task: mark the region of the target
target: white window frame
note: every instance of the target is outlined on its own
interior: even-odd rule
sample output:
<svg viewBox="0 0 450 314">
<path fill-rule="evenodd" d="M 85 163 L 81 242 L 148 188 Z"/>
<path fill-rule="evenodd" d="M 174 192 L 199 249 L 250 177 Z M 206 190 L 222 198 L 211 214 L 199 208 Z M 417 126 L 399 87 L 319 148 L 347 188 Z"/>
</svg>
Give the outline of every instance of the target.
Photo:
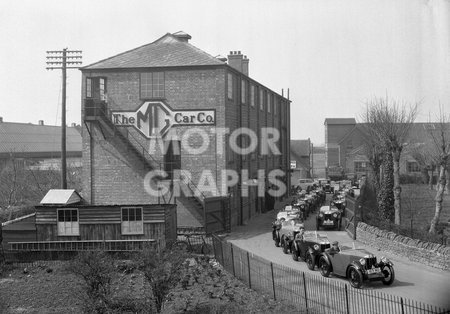
<svg viewBox="0 0 450 314">
<path fill-rule="evenodd" d="M 58 236 L 78 236 L 80 235 L 79 228 L 79 212 L 77 208 L 58 208 L 57 211 L 57 230 Z M 64 213 L 63 216 L 64 221 L 60 221 L 60 212 L 64 212 L 68 212 L 66 211 L 76 211 L 76 220 L 74 221 L 72 220 L 73 216 L 72 217 L 72 212 L 70 213 L 70 218 L 66 220 L 66 216 L 67 218 L 66 213 Z"/>
<path fill-rule="evenodd" d="M 233 99 L 233 75 L 232 73 L 228 73 L 227 80 L 227 95 L 228 99 Z"/>
<path fill-rule="evenodd" d="M 143 223 L 143 207 L 128 206 L 126 207 L 121 207 L 121 234 L 124 235 L 142 235 L 144 234 Z M 130 214 L 129 210 L 132 209 L 136 211 L 138 208 L 140 211 L 140 220 L 136 220 L 136 212 L 134 212 L 134 220 L 130 220 Z M 127 210 L 127 220 L 124 220 L 124 210 Z"/>
</svg>

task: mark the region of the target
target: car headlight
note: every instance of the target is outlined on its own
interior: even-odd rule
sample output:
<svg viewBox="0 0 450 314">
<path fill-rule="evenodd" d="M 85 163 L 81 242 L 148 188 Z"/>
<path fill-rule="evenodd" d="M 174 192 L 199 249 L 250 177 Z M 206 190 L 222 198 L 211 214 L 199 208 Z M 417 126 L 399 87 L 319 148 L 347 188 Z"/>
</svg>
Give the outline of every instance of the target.
<svg viewBox="0 0 450 314">
<path fill-rule="evenodd" d="M 321 218 L 324 216 L 322 215 L 324 214 L 320 213 L 319 216 Z"/>
<path fill-rule="evenodd" d="M 366 264 L 366 260 L 363 258 L 362 257 L 359 261 L 362 266 L 364 266 Z"/>
<path fill-rule="evenodd" d="M 316 244 L 313 246 L 314 250 L 319 250 L 320 246 L 317 244 Z"/>
<path fill-rule="evenodd" d="M 380 259 L 381 262 L 385 264 L 392 264 L 392 262 L 384 256 L 383 255 Z"/>
<path fill-rule="evenodd" d="M 337 218 L 337 214 L 335 212 L 333 215 L 334 218 Z"/>
</svg>

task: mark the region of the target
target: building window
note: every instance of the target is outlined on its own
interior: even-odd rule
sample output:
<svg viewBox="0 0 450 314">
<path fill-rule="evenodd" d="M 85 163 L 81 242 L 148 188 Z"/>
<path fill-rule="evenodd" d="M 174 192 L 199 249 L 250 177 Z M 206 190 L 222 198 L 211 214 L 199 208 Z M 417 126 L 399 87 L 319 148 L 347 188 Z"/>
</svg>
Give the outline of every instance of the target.
<svg viewBox="0 0 450 314">
<path fill-rule="evenodd" d="M 267 112 L 270 113 L 271 111 L 272 100 L 272 96 L 273 95 L 269 94 L 267 96 Z"/>
<path fill-rule="evenodd" d="M 122 220 L 121 225 L 121 230 L 122 234 L 127 235 L 139 234 L 143 234 L 143 222 L 142 207 L 121 207 Z"/>
<path fill-rule="evenodd" d="M 86 98 L 92 98 L 92 79 L 90 78 L 86 78 Z"/>
<path fill-rule="evenodd" d="M 246 93 L 247 95 L 246 89 L 247 85 L 245 80 L 242 80 L 241 83 L 241 103 L 244 104 L 246 103 Z"/>
<path fill-rule="evenodd" d="M 407 172 L 409 173 L 420 172 L 420 168 L 418 163 L 416 162 L 407 162 Z"/>
<path fill-rule="evenodd" d="M 264 90 L 262 89 L 260 89 L 260 95 L 259 100 L 260 106 L 260 110 L 264 110 Z"/>
<path fill-rule="evenodd" d="M 252 107 L 256 106 L 255 105 L 255 96 L 256 98 L 255 91 L 255 86 L 253 85 L 251 85 L 251 88 L 250 93 L 251 91 L 250 98 L 250 102 Z"/>
<path fill-rule="evenodd" d="M 79 226 L 78 209 L 57 209 L 57 222 L 58 236 L 79 236 Z"/>
<path fill-rule="evenodd" d="M 355 160 L 354 165 L 355 172 L 366 172 L 367 170 L 367 162 L 363 161 L 356 161 Z"/>
<path fill-rule="evenodd" d="M 86 98 L 91 98 L 99 100 L 106 101 L 106 78 L 100 77 L 88 77 L 90 78 L 86 78 Z"/>
<path fill-rule="evenodd" d="M 275 96 L 274 101 L 273 109 L 275 117 L 277 114 L 277 108 L 279 104 L 279 101 L 278 97 Z"/>
<path fill-rule="evenodd" d="M 140 95 L 141 99 L 158 98 L 165 98 L 165 81 L 164 72 L 147 72 L 140 74 Z"/>
<path fill-rule="evenodd" d="M 228 91 L 227 96 L 228 94 L 228 99 L 233 99 L 233 75 L 230 73 L 228 73 L 228 84 L 227 89 Z"/>
</svg>

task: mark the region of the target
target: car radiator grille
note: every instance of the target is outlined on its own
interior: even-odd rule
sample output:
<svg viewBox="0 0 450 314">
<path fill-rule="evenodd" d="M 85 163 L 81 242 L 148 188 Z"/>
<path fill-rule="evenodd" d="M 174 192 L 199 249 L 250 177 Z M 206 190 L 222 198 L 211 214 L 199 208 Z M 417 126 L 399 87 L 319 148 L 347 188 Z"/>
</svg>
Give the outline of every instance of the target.
<svg viewBox="0 0 450 314">
<path fill-rule="evenodd" d="M 365 258 L 366 262 L 366 269 L 371 269 L 373 265 L 374 266 L 376 263 L 376 257 L 371 257 L 369 258 Z"/>
</svg>

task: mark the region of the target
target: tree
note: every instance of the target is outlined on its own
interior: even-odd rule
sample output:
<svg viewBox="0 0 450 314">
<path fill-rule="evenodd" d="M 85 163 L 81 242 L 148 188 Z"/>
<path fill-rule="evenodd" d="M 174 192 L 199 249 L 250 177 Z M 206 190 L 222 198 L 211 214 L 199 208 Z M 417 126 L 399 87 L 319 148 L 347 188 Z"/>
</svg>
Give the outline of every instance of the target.
<svg viewBox="0 0 450 314">
<path fill-rule="evenodd" d="M 438 175 L 437 190 L 435 198 L 435 213 L 430 225 L 429 233 L 433 234 L 436 233 L 436 229 L 442 209 L 442 204 L 444 196 L 445 190 L 448 189 L 448 184 L 447 180 L 448 176 L 448 166 L 450 151 L 450 116 L 447 116 L 441 109 L 440 114 L 439 123 L 432 124 L 433 126 L 428 129 L 428 133 L 434 145 L 436 155 L 439 156 L 438 161 Z"/>
<path fill-rule="evenodd" d="M 395 224 L 399 225 L 401 221 L 401 197 L 400 174 L 400 159 L 403 148 L 405 144 L 412 124 L 416 118 L 417 112 L 418 104 L 410 105 L 408 111 L 406 108 L 406 103 L 401 103 L 395 100 L 391 100 L 387 98 L 375 98 L 367 103 L 367 109 L 363 118 L 366 123 L 366 127 L 373 139 L 379 146 L 384 148 L 388 153 L 392 155 L 393 164 L 393 170 L 392 168 L 394 186 L 393 187 L 394 198 Z"/>
</svg>

